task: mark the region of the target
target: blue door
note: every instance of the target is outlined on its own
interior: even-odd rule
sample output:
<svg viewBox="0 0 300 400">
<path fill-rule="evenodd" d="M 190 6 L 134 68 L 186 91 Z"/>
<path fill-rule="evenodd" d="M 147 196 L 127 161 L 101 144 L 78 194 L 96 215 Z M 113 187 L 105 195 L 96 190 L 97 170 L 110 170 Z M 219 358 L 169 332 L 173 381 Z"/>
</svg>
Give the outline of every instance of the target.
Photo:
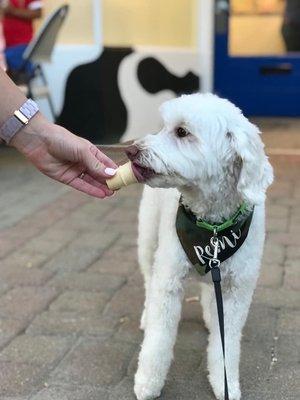
<svg viewBox="0 0 300 400">
<path fill-rule="evenodd" d="M 282 54 L 272 55 L 233 55 L 229 54 L 229 21 L 231 14 L 229 1 L 223 1 L 216 0 L 215 22 L 214 91 L 221 96 L 229 99 L 241 108 L 246 115 L 255 116 L 300 116 L 300 53 L 288 53 L 284 51 Z M 264 34 L 264 31 L 258 31 L 256 40 Z M 269 29 L 266 23 L 265 30 Z"/>
</svg>

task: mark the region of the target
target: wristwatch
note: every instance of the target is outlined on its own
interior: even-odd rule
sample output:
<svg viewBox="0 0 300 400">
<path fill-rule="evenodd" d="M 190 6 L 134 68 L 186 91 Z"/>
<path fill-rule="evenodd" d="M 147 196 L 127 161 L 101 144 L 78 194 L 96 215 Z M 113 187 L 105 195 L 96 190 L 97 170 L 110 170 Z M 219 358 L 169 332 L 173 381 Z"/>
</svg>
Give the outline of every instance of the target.
<svg viewBox="0 0 300 400">
<path fill-rule="evenodd" d="M 28 99 L 19 109 L 14 112 L 13 116 L 8 119 L 0 128 L 0 139 L 2 139 L 8 144 L 16 133 L 20 131 L 24 126 L 28 124 L 28 123 L 34 115 L 36 115 L 39 110 L 38 106 L 32 99 Z"/>
</svg>

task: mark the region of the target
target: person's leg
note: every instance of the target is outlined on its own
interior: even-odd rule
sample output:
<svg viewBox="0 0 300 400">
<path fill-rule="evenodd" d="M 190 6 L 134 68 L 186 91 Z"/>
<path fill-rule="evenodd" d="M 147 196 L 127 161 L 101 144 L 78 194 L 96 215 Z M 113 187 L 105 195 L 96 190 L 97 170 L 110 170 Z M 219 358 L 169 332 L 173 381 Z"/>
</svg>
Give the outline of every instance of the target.
<svg viewBox="0 0 300 400">
<path fill-rule="evenodd" d="M 6 48 L 5 53 L 6 58 L 8 67 L 11 70 L 20 70 L 23 64 L 23 54 L 27 46 L 25 45 L 16 45 L 18 46 L 13 46 Z"/>
<path fill-rule="evenodd" d="M 282 35 L 285 43 L 286 49 L 289 52 L 295 52 L 300 51 L 300 26 L 298 27 L 293 27 L 285 23 L 282 27 Z"/>
<path fill-rule="evenodd" d="M 5 51 L 5 55 L 7 63 L 8 71 L 10 71 L 12 79 L 17 81 L 24 80 L 24 76 L 19 76 L 19 72 L 25 75 L 27 79 L 33 76 L 34 72 L 34 68 L 33 64 L 29 62 L 24 65 L 23 54 L 27 47 L 26 43 L 21 45 L 14 46 L 8 47 Z"/>
</svg>

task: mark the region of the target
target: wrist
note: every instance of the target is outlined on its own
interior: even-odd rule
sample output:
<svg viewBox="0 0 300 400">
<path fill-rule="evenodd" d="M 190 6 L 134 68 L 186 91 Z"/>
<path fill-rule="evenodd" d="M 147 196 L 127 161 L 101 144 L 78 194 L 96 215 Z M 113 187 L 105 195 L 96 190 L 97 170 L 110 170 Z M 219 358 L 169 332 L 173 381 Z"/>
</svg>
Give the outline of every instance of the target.
<svg viewBox="0 0 300 400">
<path fill-rule="evenodd" d="M 16 148 L 19 151 L 25 155 L 29 154 L 36 148 L 46 142 L 47 134 L 52 124 L 46 120 L 46 119 L 39 111 L 29 122 L 28 124 L 24 126 L 21 130 L 16 133 L 10 142 L 9 145 Z"/>
</svg>

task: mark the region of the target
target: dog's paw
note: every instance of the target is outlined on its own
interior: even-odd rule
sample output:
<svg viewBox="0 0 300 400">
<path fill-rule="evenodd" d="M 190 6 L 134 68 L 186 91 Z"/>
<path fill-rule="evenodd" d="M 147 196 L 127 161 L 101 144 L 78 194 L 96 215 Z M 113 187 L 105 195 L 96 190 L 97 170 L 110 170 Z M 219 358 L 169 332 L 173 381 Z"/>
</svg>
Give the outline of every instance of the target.
<svg viewBox="0 0 300 400">
<path fill-rule="evenodd" d="M 222 374 L 222 370 L 221 366 L 216 370 L 215 370 L 208 375 L 208 378 L 211 385 L 213 391 L 217 400 L 224 400 L 224 378 Z M 229 396 L 230 400 L 240 400 L 241 396 L 239 381 L 238 379 L 228 379 L 228 388 Z M 227 373 L 231 375 L 232 376 L 233 375 L 233 371 Z"/>
<path fill-rule="evenodd" d="M 229 396 L 230 400 L 240 400 L 241 398 L 241 392 L 239 388 L 240 387 L 232 387 L 231 385 L 231 389 L 229 391 Z M 213 386 L 213 389 L 215 396 L 217 400 L 224 400 L 224 387 L 220 388 L 214 388 Z"/>
<path fill-rule="evenodd" d="M 150 400 L 155 399 L 160 396 L 161 392 L 161 388 L 151 379 L 140 379 L 142 378 L 136 376 L 135 379 L 134 391 L 136 396 L 137 400 Z"/>
<path fill-rule="evenodd" d="M 136 383 L 134 387 L 134 390 L 137 400 L 152 400 L 157 398 L 160 396 L 161 392 L 160 390 L 154 389 L 150 386 L 152 385 L 144 384 L 138 384 Z"/>
</svg>

